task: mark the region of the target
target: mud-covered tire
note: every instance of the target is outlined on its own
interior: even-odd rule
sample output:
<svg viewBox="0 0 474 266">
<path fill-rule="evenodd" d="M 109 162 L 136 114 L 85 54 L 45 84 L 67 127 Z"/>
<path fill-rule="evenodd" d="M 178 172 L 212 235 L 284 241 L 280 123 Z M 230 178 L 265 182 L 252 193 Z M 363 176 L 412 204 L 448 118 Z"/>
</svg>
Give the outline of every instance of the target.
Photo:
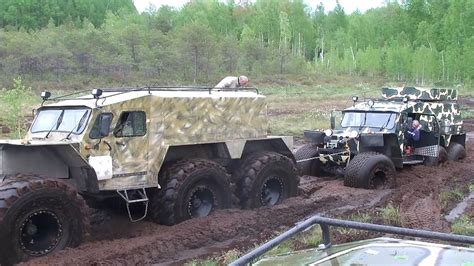
<svg viewBox="0 0 474 266">
<path fill-rule="evenodd" d="M 281 154 L 274 152 L 262 152 L 247 156 L 242 162 L 235 177 L 237 185 L 237 197 L 239 198 L 241 207 L 246 209 L 257 208 L 263 206 L 273 206 L 290 197 L 296 196 L 299 182 L 299 178 L 296 167 L 291 159 Z"/>
<path fill-rule="evenodd" d="M 6 265 L 36 257 L 46 255 L 65 248 L 78 246 L 88 232 L 89 226 L 89 213 L 86 203 L 73 187 L 59 180 L 28 176 L 18 175 L 14 177 L 8 177 L 0 186 L 0 265 Z"/>
<path fill-rule="evenodd" d="M 233 192 L 231 188 L 230 176 L 222 166 L 215 162 L 207 160 L 194 159 L 180 161 L 165 167 L 159 179 L 162 186 L 160 190 L 151 198 L 150 207 L 150 216 L 153 221 L 166 225 L 173 225 L 191 218 L 206 216 L 210 214 L 217 209 L 222 209 L 231 207 L 232 203 L 232 196 Z"/>
<path fill-rule="evenodd" d="M 452 161 L 456 161 L 461 160 L 465 158 L 467 154 L 465 148 L 461 144 L 454 142 L 453 142 L 449 145 L 448 150 L 448 160 Z"/>
<path fill-rule="evenodd" d="M 350 187 L 371 189 L 380 188 L 393 188 L 395 185 L 395 168 L 393 162 L 386 156 L 379 153 L 367 152 L 365 153 L 361 153 L 357 155 L 350 161 L 345 170 L 344 177 L 344 185 Z"/>
<path fill-rule="evenodd" d="M 448 160 L 448 154 L 445 148 L 441 146 L 439 146 L 439 153 L 438 157 L 425 157 L 424 161 L 424 165 L 427 166 L 436 166 L 445 162 Z"/>
<path fill-rule="evenodd" d="M 298 167 L 302 175 L 310 175 L 317 176 L 321 174 L 321 161 L 318 159 L 314 159 L 312 160 L 306 161 L 298 163 L 297 164 Z M 295 157 L 296 161 L 312 158 L 320 156 L 319 155 L 319 153 L 317 145 L 313 144 L 307 144 L 299 148 L 295 154 Z"/>
</svg>

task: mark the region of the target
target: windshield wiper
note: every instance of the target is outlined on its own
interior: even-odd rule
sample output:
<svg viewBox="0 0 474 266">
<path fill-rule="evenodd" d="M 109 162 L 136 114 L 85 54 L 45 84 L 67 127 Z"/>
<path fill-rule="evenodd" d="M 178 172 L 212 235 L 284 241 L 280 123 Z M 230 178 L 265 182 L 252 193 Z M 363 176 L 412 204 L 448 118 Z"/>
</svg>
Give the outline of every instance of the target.
<svg viewBox="0 0 474 266">
<path fill-rule="evenodd" d="M 394 113 L 391 113 L 388 118 L 387 122 L 381 127 L 380 128 L 379 132 L 380 131 L 381 131 L 386 128 L 387 128 L 388 125 L 390 121 L 393 114 Z"/>
<path fill-rule="evenodd" d="M 365 124 L 366 126 L 367 117 L 367 113 L 364 113 L 364 119 L 363 123 L 361 123 L 358 131 L 360 132 L 362 129 Z"/>
<path fill-rule="evenodd" d="M 62 122 L 65 110 L 62 110 L 62 111 L 59 116 L 56 122 L 53 126 L 48 132 L 45 137 L 45 139 L 47 139 L 52 131 L 54 130 L 52 129 L 58 129 L 60 125 Z"/>
<path fill-rule="evenodd" d="M 87 117 L 88 111 L 86 110 L 79 121 L 77 125 L 78 126 L 73 127 L 72 129 L 65 138 L 65 139 L 69 139 L 71 135 L 75 130 L 79 130 L 82 126 L 84 122 L 86 117 Z"/>
</svg>

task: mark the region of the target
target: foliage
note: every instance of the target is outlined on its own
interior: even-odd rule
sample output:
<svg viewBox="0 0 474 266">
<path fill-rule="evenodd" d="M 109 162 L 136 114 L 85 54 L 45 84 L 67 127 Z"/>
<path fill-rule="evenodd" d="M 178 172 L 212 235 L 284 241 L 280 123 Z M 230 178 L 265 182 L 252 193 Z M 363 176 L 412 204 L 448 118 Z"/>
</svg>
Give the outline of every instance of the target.
<svg viewBox="0 0 474 266">
<path fill-rule="evenodd" d="M 448 191 L 442 191 L 440 194 L 440 202 L 443 209 L 444 209 L 452 202 L 459 202 L 463 200 L 465 195 L 464 194 L 462 190 L 458 187 L 454 187 L 454 188 Z"/>
<path fill-rule="evenodd" d="M 0 100 L 2 108 L 1 108 L 4 115 L 2 117 L 4 123 L 11 129 L 11 133 L 12 137 L 19 138 L 24 136 L 25 130 L 25 121 L 24 114 L 26 107 L 30 106 L 33 101 L 32 93 L 31 88 L 25 86 L 22 81 L 21 77 L 19 77 L 15 79 L 14 78 L 12 88 L 8 89 L 3 88 L 1 91 Z"/>
<path fill-rule="evenodd" d="M 474 224 L 472 220 L 469 216 L 465 215 L 460 218 L 454 221 L 451 225 L 451 231 L 456 234 L 460 234 L 465 235 L 474 236 Z"/>
<path fill-rule="evenodd" d="M 89 86 L 91 79 L 130 85 L 145 80 L 150 83 L 195 83 L 216 82 L 221 76 L 246 74 L 253 78 L 277 74 L 289 74 L 360 75 L 422 85 L 439 84 L 468 84 L 467 89 L 474 83 L 474 0 L 420 0 L 386 1 L 384 6 L 359 13 L 347 14 L 339 3 L 334 10 L 326 10 L 320 3 L 314 11 L 301 0 L 280 0 L 232 1 L 202 0 L 191 1 L 180 9 L 164 6 L 149 9 L 141 14 L 137 13 L 131 0 L 113 0 L 103 1 L 81 0 L 56 1 L 51 0 L 35 1 L 4 0 L 0 8 L 0 76 L 3 83 L 19 75 L 31 80 L 78 81 L 77 86 Z"/>
<path fill-rule="evenodd" d="M 383 208 L 379 208 L 378 210 L 383 220 L 384 224 L 396 226 L 403 226 L 403 222 L 402 217 L 400 213 L 400 209 L 398 207 L 394 207 L 390 202 L 388 205 Z"/>
<path fill-rule="evenodd" d="M 345 220 L 354 221 L 364 223 L 369 223 L 373 220 L 372 219 L 371 215 L 368 213 L 360 212 L 358 211 L 357 213 L 353 214 L 346 218 L 342 218 Z M 340 227 L 336 231 L 343 235 L 355 236 L 360 235 L 365 233 L 366 232 L 357 229 Z"/>
<path fill-rule="evenodd" d="M 2 4 L 0 7 L 0 27 L 10 26 L 16 29 L 24 28 L 29 30 L 43 28 L 47 26 L 50 20 L 56 25 L 60 25 L 65 23 L 82 22 L 86 19 L 90 21 L 96 26 L 102 25 L 107 12 L 112 12 L 117 13 L 120 11 L 136 12 L 134 5 L 132 0 L 110 0 L 106 1 L 86 0 L 71 0 L 67 1 L 47 0 L 36 1 L 2 0 Z"/>
</svg>

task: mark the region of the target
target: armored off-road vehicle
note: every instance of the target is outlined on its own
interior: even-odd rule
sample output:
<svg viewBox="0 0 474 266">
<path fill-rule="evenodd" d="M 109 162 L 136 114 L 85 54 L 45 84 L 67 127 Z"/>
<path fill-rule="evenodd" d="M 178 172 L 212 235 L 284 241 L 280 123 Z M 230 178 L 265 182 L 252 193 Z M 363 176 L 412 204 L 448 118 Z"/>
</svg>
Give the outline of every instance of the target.
<svg viewBox="0 0 474 266">
<path fill-rule="evenodd" d="M 153 220 L 169 226 L 190 218 L 206 216 L 215 210 L 235 205 L 246 208 L 274 205 L 289 197 L 296 195 L 298 182 L 295 159 L 291 152 L 293 137 L 267 136 L 266 104 L 265 97 L 253 89 L 229 90 L 197 87 L 181 88 L 146 88 L 94 89 L 91 94 L 79 93 L 53 98 L 49 92 L 41 93 L 45 104 L 36 110 L 35 117 L 25 139 L 0 141 L 0 262 L 5 264 L 47 254 L 65 247 L 79 245 L 88 229 L 88 205 L 118 200 L 123 201 L 132 222 L 148 216 Z"/>
<path fill-rule="evenodd" d="M 295 155 L 302 173 L 310 175 L 331 174 L 343 176 L 345 186 L 364 188 L 391 187 L 395 184 L 394 175 L 395 168 L 401 168 L 405 165 L 422 164 L 433 166 L 448 160 L 460 160 L 466 156 L 465 144 L 466 138 L 460 113 L 460 109 L 457 103 L 457 90 L 449 89 L 433 89 L 409 87 L 401 88 L 382 88 L 382 99 L 359 102 L 357 97 L 353 97 L 354 105 L 340 112 L 333 112 L 331 116 L 331 129 L 323 131 L 313 130 L 304 131 L 304 136 L 312 142 L 300 148 Z M 415 119 L 421 122 L 420 140 L 413 143 L 414 152 L 406 153 L 406 134 Z M 336 124 L 336 117 L 341 117 L 340 122 Z"/>
</svg>

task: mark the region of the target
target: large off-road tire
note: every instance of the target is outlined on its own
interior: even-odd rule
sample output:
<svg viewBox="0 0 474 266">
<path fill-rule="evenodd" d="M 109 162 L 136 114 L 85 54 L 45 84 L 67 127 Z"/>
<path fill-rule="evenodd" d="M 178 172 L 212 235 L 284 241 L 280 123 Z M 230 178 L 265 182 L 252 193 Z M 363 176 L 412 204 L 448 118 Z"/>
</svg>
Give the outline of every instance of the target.
<svg viewBox="0 0 474 266">
<path fill-rule="evenodd" d="M 8 177 L 0 186 L 0 264 L 6 265 L 36 257 L 42 256 L 65 248 L 79 246 L 88 230 L 89 223 L 88 208 L 82 197 L 70 186 L 62 181 L 32 176 L 18 175 L 14 177 Z"/>
<path fill-rule="evenodd" d="M 318 159 L 312 159 L 314 160 L 305 161 L 297 163 L 297 165 L 302 175 L 310 175 L 317 176 L 321 174 L 321 161 Z M 296 154 L 295 152 L 295 157 L 296 161 L 308 159 L 318 157 L 319 155 L 318 147 L 316 145 L 312 144 L 306 144 L 297 150 Z"/>
<path fill-rule="evenodd" d="M 239 198 L 241 207 L 248 209 L 264 206 L 272 206 L 278 204 L 285 199 L 296 195 L 299 182 L 299 177 L 297 174 L 297 170 L 292 160 L 281 154 L 274 152 L 264 152 L 250 155 L 243 160 L 236 174 L 235 178 L 237 185 L 237 197 Z"/>
<path fill-rule="evenodd" d="M 215 162 L 201 159 L 190 159 L 180 161 L 170 165 L 166 166 L 159 179 L 162 185 L 161 189 L 151 198 L 150 209 L 150 217 L 156 222 L 167 225 L 173 225 L 188 219 L 193 218 L 207 216 L 217 209 L 222 209 L 231 207 L 233 190 L 232 192 L 230 181 L 230 176 L 222 166 Z"/>
<path fill-rule="evenodd" d="M 424 165 L 427 166 L 436 166 L 445 162 L 448 160 L 448 154 L 445 148 L 441 146 L 439 146 L 439 153 L 438 157 L 425 157 L 424 161 Z"/>
<path fill-rule="evenodd" d="M 379 153 L 368 152 L 364 153 L 361 153 L 357 155 L 350 161 L 345 170 L 344 179 L 344 185 L 350 187 L 371 189 L 380 188 L 391 188 L 395 186 L 395 168 L 393 162 L 386 156 Z"/>
<path fill-rule="evenodd" d="M 467 154 L 465 148 L 461 144 L 454 142 L 453 142 L 449 145 L 448 150 L 448 160 L 455 161 L 461 160 L 465 158 Z"/>
</svg>

